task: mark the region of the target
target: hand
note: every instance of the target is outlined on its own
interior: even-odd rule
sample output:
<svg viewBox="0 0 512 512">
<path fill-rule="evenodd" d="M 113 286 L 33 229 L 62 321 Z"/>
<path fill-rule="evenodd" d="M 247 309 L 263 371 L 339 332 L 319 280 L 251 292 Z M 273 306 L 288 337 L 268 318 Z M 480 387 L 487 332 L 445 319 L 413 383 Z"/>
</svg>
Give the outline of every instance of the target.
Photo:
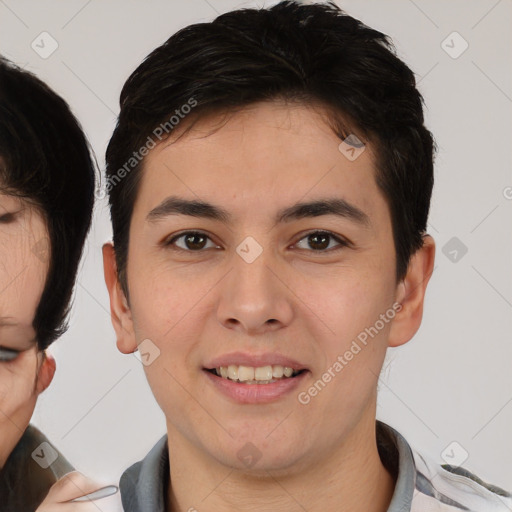
<svg viewBox="0 0 512 512">
<path fill-rule="evenodd" d="M 37 509 L 36 512 L 122 512 L 119 493 L 114 496 L 97 500 L 89 500 L 78 502 L 73 502 L 72 500 L 92 493 L 104 487 L 104 486 L 86 477 L 81 472 L 73 471 L 60 478 L 51 488 L 45 499 Z"/>
</svg>

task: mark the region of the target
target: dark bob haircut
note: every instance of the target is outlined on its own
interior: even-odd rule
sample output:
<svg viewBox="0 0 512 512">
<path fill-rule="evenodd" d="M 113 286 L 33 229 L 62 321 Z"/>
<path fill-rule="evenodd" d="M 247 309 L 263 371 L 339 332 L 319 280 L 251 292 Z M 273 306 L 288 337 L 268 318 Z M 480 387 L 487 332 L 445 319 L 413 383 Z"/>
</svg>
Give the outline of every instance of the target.
<svg viewBox="0 0 512 512">
<path fill-rule="evenodd" d="M 43 350 L 66 330 L 72 292 L 84 242 L 90 226 L 94 201 L 95 171 L 90 147 L 80 126 L 66 102 L 45 84 L 32 74 L 19 68 L 4 58 L 0 58 L 0 192 L 18 197 L 35 206 L 42 214 L 46 224 L 50 244 L 49 269 L 44 288 L 33 322 L 39 350 Z"/>
<path fill-rule="evenodd" d="M 423 245 L 433 185 L 433 165 L 435 145 L 432 135 L 424 125 L 423 98 L 417 89 L 414 74 L 396 55 L 396 51 L 388 36 L 367 26 L 346 14 L 333 3 L 309 5 L 291 1 L 284 1 L 268 9 L 242 9 L 223 14 L 210 23 L 202 23 L 185 27 L 152 52 L 126 81 L 120 96 L 120 116 L 106 153 L 106 171 L 118 273 L 123 290 L 128 298 L 128 288 L 125 275 L 131 217 L 138 190 L 144 159 L 138 161 L 131 157 L 155 135 L 162 141 L 162 126 L 168 126 L 176 114 L 189 111 L 193 101 L 193 110 L 186 118 L 187 131 L 200 119 L 211 113 L 230 113 L 256 102 L 279 100 L 321 106 L 334 132 L 343 139 L 353 132 L 360 139 L 373 145 L 376 156 L 376 181 L 389 205 L 396 253 L 396 277 L 398 282 L 405 276 L 411 255 Z"/>
</svg>

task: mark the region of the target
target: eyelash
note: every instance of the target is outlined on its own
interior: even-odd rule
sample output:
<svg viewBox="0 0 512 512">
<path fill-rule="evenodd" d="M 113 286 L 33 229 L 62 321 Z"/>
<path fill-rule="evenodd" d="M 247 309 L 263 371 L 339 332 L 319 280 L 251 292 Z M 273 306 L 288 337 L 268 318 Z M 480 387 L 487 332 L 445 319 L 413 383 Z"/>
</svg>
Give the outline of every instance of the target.
<svg viewBox="0 0 512 512">
<path fill-rule="evenodd" d="M 5 362 L 9 362 L 13 361 L 19 356 L 20 352 L 16 350 L 3 347 L 0 347 L 0 363 Z"/>
<path fill-rule="evenodd" d="M 11 223 L 14 219 L 16 214 L 9 212 L 1 215 L 0 216 L 0 223 L 4 223 L 6 224 Z"/>
<path fill-rule="evenodd" d="M 313 235 L 326 235 L 338 243 L 338 247 L 323 250 L 303 249 L 301 250 L 308 250 L 308 252 L 319 253 L 325 253 L 335 251 L 345 247 L 349 247 L 351 243 L 328 231 L 324 230 L 317 230 L 309 232 L 304 235 L 296 242 L 292 245 L 296 245 L 303 240 Z M 202 236 L 211 241 L 211 238 L 206 233 L 199 231 L 187 231 L 176 235 L 164 242 L 164 246 L 169 247 L 173 245 L 172 250 L 178 250 L 186 252 L 204 252 L 205 249 L 193 250 L 175 246 L 175 242 L 180 239 L 191 235 L 196 236 Z"/>
</svg>

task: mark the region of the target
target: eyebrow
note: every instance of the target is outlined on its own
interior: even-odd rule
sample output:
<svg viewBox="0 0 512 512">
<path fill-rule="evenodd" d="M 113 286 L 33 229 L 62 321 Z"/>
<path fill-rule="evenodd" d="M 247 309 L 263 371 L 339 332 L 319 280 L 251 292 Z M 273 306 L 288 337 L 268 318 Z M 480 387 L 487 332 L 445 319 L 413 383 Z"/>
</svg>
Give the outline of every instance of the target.
<svg viewBox="0 0 512 512">
<path fill-rule="evenodd" d="M 301 219 L 327 215 L 334 215 L 350 220 L 367 227 L 371 225 L 369 216 L 356 206 L 341 198 L 326 198 L 307 202 L 300 202 L 277 212 L 274 220 L 275 224 L 288 222 Z M 232 219 L 231 214 L 223 208 L 204 201 L 186 199 L 174 196 L 169 196 L 147 214 L 146 221 L 154 222 L 172 215 L 183 215 L 214 220 L 228 224 Z"/>
</svg>

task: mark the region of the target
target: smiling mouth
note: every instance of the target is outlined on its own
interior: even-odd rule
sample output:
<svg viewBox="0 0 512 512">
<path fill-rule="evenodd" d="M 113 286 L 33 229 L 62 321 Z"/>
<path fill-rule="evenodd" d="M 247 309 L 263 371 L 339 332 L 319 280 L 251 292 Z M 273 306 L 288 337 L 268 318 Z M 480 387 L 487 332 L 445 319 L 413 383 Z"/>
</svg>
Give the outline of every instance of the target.
<svg viewBox="0 0 512 512">
<path fill-rule="evenodd" d="M 261 367 L 253 367 L 238 365 L 230 365 L 216 368 L 206 369 L 205 370 L 221 378 L 238 383 L 249 384 L 269 384 L 283 380 L 294 378 L 306 371 L 305 369 L 299 370 L 295 370 L 289 367 L 284 367 L 280 365 L 269 365 Z"/>
</svg>

